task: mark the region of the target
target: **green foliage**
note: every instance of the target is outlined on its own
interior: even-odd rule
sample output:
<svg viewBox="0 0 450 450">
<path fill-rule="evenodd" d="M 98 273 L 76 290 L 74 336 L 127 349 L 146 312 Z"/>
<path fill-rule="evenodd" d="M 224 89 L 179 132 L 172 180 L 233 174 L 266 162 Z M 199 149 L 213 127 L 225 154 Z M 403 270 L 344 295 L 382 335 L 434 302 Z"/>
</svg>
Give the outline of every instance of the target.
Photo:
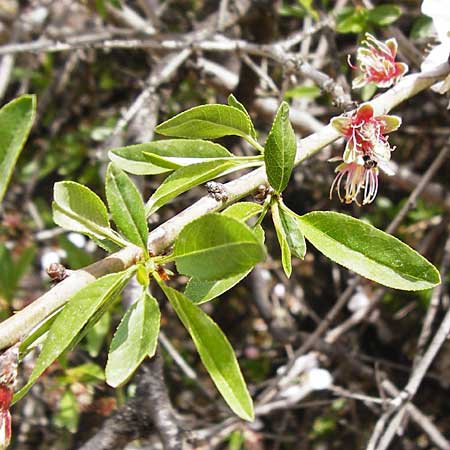
<svg viewBox="0 0 450 450">
<path fill-rule="evenodd" d="M 393 4 L 383 4 L 376 7 L 368 11 L 367 17 L 368 21 L 376 25 L 381 26 L 386 26 L 391 24 L 395 22 L 400 16 L 402 12 L 401 8 L 397 5 Z"/>
<path fill-rule="evenodd" d="M 419 16 L 414 22 L 410 32 L 410 39 L 419 39 L 428 37 L 432 35 L 433 31 L 433 22 L 431 17 L 425 16 Z"/>
<path fill-rule="evenodd" d="M 160 313 L 158 303 L 155 298 L 144 291 L 140 298 L 127 310 L 120 323 L 112 340 L 105 371 L 107 383 L 112 387 L 116 387 L 126 382 L 141 363 L 146 356 L 152 357 L 155 354 L 160 324 Z"/>
<path fill-rule="evenodd" d="M 273 202 L 271 208 L 273 222 L 280 247 L 281 251 L 281 256 L 282 266 L 285 273 L 288 278 L 290 277 L 292 271 L 291 258 L 291 253 L 287 238 L 286 232 L 281 221 L 280 215 L 280 211 L 278 202 Z"/>
<path fill-rule="evenodd" d="M 87 333 L 85 339 L 85 345 L 86 349 L 90 356 L 94 358 L 98 356 L 103 345 L 109 330 L 111 322 L 111 315 L 107 310 L 100 318 L 97 322 Z"/>
<path fill-rule="evenodd" d="M 76 398 L 72 391 L 68 387 L 64 392 L 59 402 L 58 409 L 56 413 L 53 417 L 53 421 L 54 425 L 60 428 L 65 428 L 72 433 L 76 432 L 78 428 L 79 418 L 79 409 Z"/>
<path fill-rule="evenodd" d="M 296 151 L 296 139 L 294 131 L 289 120 L 289 107 L 286 102 L 282 102 L 277 112 L 270 132 L 267 138 L 264 149 L 264 158 L 266 166 L 266 172 L 270 185 L 274 188 L 277 193 L 281 193 L 287 185 L 294 166 Z"/>
<path fill-rule="evenodd" d="M 249 274 L 252 268 L 233 276 L 219 280 L 203 280 L 196 278 L 191 278 L 186 287 L 184 294 L 196 304 L 201 304 L 216 298 L 233 287 Z M 249 202 L 238 202 L 225 209 L 222 214 L 240 221 L 245 222 L 262 211 L 262 206 L 258 204 Z M 264 242 L 264 233 L 259 225 L 254 232 L 260 240 L 262 245 Z"/>
<path fill-rule="evenodd" d="M 207 160 L 221 158 L 227 158 L 233 156 L 227 149 L 216 143 L 198 139 L 170 139 L 129 146 L 110 150 L 109 155 L 110 159 L 120 168 L 130 173 L 138 175 L 151 175 L 168 172 L 184 166 Z"/>
<path fill-rule="evenodd" d="M 299 219 L 299 224 L 306 238 L 327 257 L 349 269 L 367 278 L 389 287 L 404 290 L 419 290 L 426 289 L 436 286 L 441 281 L 437 269 L 418 253 L 396 238 L 379 230 L 374 227 L 359 220 L 346 215 L 333 212 L 317 212 L 307 213 Z"/>
<path fill-rule="evenodd" d="M 110 163 L 107 171 L 106 178 L 106 194 L 109 208 L 114 221 L 126 239 L 145 250 L 145 252 L 147 248 L 148 228 L 145 213 L 144 205 L 139 191 L 127 175 L 119 168 Z"/>
<path fill-rule="evenodd" d="M 14 260 L 8 248 L 4 245 L 0 245 L 0 296 L 9 302 L 15 297 L 19 282 L 30 268 L 35 255 L 35 247 L 29 247 L 23 250 L 21 254 Z"/>
<path fill-rule="evenodd" d="M 76 293 L 68 302 L 52 324 L 49 330 L 41 352 L 26 385 L 15 394 L 14 401 L 17 401 L 25 395 L 41 374 L 64 352 L 72 347 L 80 338 L 85 328 L 99 310 L 110 305 L 125 286 L 134 272 L 134 268 L 122 272 L 106 275 L 89 284 Z"/>
<path fill-rule="evenodd" d="M 281 202 L 274 201 L 271 206 L 272 217 L 278 241 L 280 246 L 282 266 L 287 277 L 290 277 L 292 269 L 291 262 L 291 254 L 294 254 L 298 258 L 303 259 L 306 252 L 306 246 L 304 237 L 296 214 L 291 211 Z"/>
<path fill-rule="evenodd" d="M 336 18 L 336 31 L 339 33 L 361 33 L 365 31 L 367 27 L 367 10 L 364 8 L 359 6 L 357 7 L 347 7 L 342 9 L 338 14 Z"/>
<path fill-rule="evenodd" d="M 318 86 L 314 85 L 310 86 L 302 85 L 304 86 L 299 86 L 289 89 L 285 93 L 285 99 L 298 98 L 315 99 L 321 95 L 321 90 Z"/>
<path fill-rule="evenodd" d="M 252 130 L 251 121 L 247 115 L 240 110 L 232 106 L 217 104 L 213 104 L 195 107 L 181 113 L 157 126 L 155 131 L 163 135 L 175 137 L 207 139 L 214 139 L 229 135 L 234 135 L 243 137 L 252 136 Z"/>
<path fill-rule="evenodd" d="M 105 377 L 103 369 L 95 363 L 88 362 L 77 366 L 66 369 L 63 377 L 65 382 L 70 383 L 80 382 L 85 383 L 97 383 L 100 381 L 104 381 Z"/>
<path fill-rule="evenodd" d="M 265 258 L 265 249 L 253 231 L 241 222 L 233 218 L 214 213 L 205 215 L 191 222 L 184 227 L 176 240 L 172 257 L 176 262 L 177 272 L 204 280 L 217 280 L 239 274 L 250 269 Z"/>
<path fill-rule="evenodd" d="M 394 4 L 384 4 L 375 7 L 372 9 L 366 9 L 360 6 L 352 7 L 347 7 L 340 11 L 336 18 L 336 30 L 340 33 L 362 33 L 374 26 L 384 27 L 393 23 L 401 16 L 401 8 Z"/>
<path fill-rule="evenodd" d="M 239 450 L 244 449 L 245 442 L 245 438 L 244 433 L 240 430 L 236 430 L 231 433 L 229 437 L 229 441 L 227 450 Z"/>
<path fill-rule="evenodd" d="M 110 227 L 107 210 L 101 199 L 93 192 L 88 188 L 78 183 L 69 181 L 55 183 L 54 187 L 53 218 L 56 224 L 66 229 L 82 233 L 99 240 L 107 239 L 118 245 L 125 245 L 126 243 L 116 235 Z"/>
<path fill-rule="evenodd" d="M 320 17 L 318 11 L 314 8 L 312 0 L 298 0 L 296 4 L 291 5 L 284 2 L 280 7 L 279 13 L 283 16 L 290 16 L 294 17 L 303 18 L 309 15 L 315 20 L 319 20 Z"/>
<path fill-rule="evenodd" d="M 34 120 L 36 108 L 36 100 L 35 96 L 29 95 L 24 95 L 8 103 L 0 109 L 0 204 L 4 196 L 10 179 L 18 158 L 24 146 L 26 140 L 29 134 Z"/>
<path fill-rule="evenodd" d="M 377 87 L 375 83 L 369 83 L 362 87 L 361 92 L 361 98 L 363 101 L 367 101 L 371 99 L 376 92 L 377 91 Z"/>
<path fill-rule="evenodd" d="M 228 97 L 228 105 L 238 109 L 244 113 L 250 123 L 250 135 L 255 139 L 257 138 L 257 134 L 255 129 L 251 118 L 247 110 L 243 104 L 237 100 L 235 96 L 231 93 Z"/>
<path fill-rule="evenodd" d="M 163 290 L 176 313 L 190 334 L 204 365 L 222 396 L 234 413 L 245 420 L 252 421 L 254 417 L 253 404 L 232 348 L 226 337 L 213 320 L 181 293 L 169 287 L 162 285 Z"/>
<path fill-rule="evenodd" d="M 200 304 L 205 303 L 218 297 L 232 288 L 248 275 L 252 269 L 245 270 L 247 271 L 219 280 L 204 280 L 197 278 L 191 278 L 186 286 L 184 293 L 186 296 L 196 304 Z"/>
<path fill-rule="evenodd" d="M 297 215 L 291 211 L 282 203 L 280 203 L 279 214 L 280 218 L 280 222 L 286 236 L 287 243 L 292 254 L 298 258 L 303 259 L 305 255 L 306 251 L 306 245 L 304 236 L 301 230 L 300 224 Z"/>
<path fill-rule="evenodd" d="M 231 94 L 226 105 L 204 105 L 181 113 L 158 126 L 157 132 L 178 138 L 110 150 L 111 163 L 107 170 L 105 191 L 111 216 L 124 238 L 111 228 L 106 206 L 96 194 L 81 184 L 73 182 L 55 183 L 53 209 L 54 221 L 64 228 L 86 234 L 110 250 L 133 243 L 147 251 L 148 229 L 146 216 L 153 213 L 179 195 L 200 184 L 233 171 L 265 163 L 266 175 L 276 194 L 267 197 L 264 206 L 248 202 L 236 203 L 220 213 L 206 214 L 188 223 L 176 238 L 172 254 L 147 258 L 126 271 L 102 277 L 82 289 L 59 311 L 25 339 L 20 351 L 22 355 L 43 342 L 43 347 L 27 385 L 16 394 L 15 401 L 23 396 L 47 367 L 86 335 L 85 345 L 92 356 L 97 356 L 109 332 L 111 316 L 107 311 L 135 271 L 137 280 L 143 287 L 142 295 L 125 313 L 112 339 L 105 373 L 107 384 L 116 387 L 126 383 L 142 361 L 155 353 L 160 324 L 159 304 L 147 291 L 152 275 L 158 281 L 175 311 L 191 335 L 202 361 L 220 392 L 233 411 L 245 420 L 253 420 L 253 405 L 231 345 L 217 325 L 197 305 L 217 297 L 232 288 L 265 258 L 264 232 L 260 224 L 269 207 L 281 251 L 282 266 L 288 278 L 292 271 L 291 255 L 303 259 L 306 251 L 305 237 L 322 253 L 334 261 L 372 280 L 396 289 L 419 290 L 433 287 L 440 281 L 438 272 L 427 260 L 397 239 L 357 219 L 333 212 L 313 212 L 300 217 L 284 206 L 280 195 L 289 182 L 296 156 L 296 137 L 289 120 L 289 105 L 282 101 L 263 149 L 256 140 L 256 132 L 246 108 Z M 369 10 L 359 7 L 339 22 L 342 29 L 360 32 L 371 25 L 383 26 L 393 21 L 399 10 L 390 4 Z M 0 291 L 5 298 L 11 299 L 17 279 L 30 260 L 26 259 L 18 269 L 6 248 L 0 248 L 0 262 L 4 269 L 0 274 Z M 236 158 L 222 146 L 205 140 L 228 135 L 240 135 L 265 155 Z M 145 205 L 136 187 L 126 173 L 155 175 L 169 173 Z M 67 385 L 55 423 L 71 430 L 76 429 L 78 417 L 76 401 Z M 170 261 L 175 262 L 178 273 L 191 277 L 183 294 L 163 284 L 157 269 Z M 103 378 L 103 371 L 97 366 L 84 371 L 80 367 L 67 370 L 61 378 L 67 384 L 83 379 L 89 382 Z M 67 238 L 60 238 L 78 266 L 82 265 L 83 255 L 69 248 Z M 288 96 L 317 95 L 317 87 L 309 91 L 293 90 Z M 302 9 L 312 9 L 310 0 L 301 0 Z M 256 216 L 260 216 L 252 229 L 246 223 Z"/>
<path fill-rule="evenodd" d="M 148 217 L 171 200 L 184 192 L 198 185 L 213 179 L 233 169 L 239 169 L 239 164 L 232 160 L 218 160 L 206 161 L 180 168 L 167 177 L 164 181 L 153 194 L 148 201 L 146 205 L 146 213 Z"/>
<path fill-rule="evenodd" d="M 251 202 L 238 202 L 223 210 L 222 214 L 240 221 L 246 222 L 253 217 L 261 213 L 264 208 L 259 204 Z"/>
</svg>

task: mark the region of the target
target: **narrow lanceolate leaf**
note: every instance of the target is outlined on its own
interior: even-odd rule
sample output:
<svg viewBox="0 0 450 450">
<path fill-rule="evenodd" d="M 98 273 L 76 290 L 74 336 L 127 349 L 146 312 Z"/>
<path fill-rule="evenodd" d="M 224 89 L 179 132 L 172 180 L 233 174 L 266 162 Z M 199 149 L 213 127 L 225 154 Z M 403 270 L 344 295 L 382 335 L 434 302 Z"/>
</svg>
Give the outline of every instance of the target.
<svg viewBox="0 0 450 450">
<path fill-rule="evenodd" d="M 36 98 L 32 95 L 24 95 L 8 103 L 0 109 L 0 204 L 2 201 L 17 160 L 23 148 L 32 126 L 34 120 L 36 107 Z"/>
<path fill-rule="evenodd" d="M 105 371 L 107 383 L 113 387 L 116 387 L 126 382 L 142 362 L 146 356 L 152 357 L 156 350 L 160 324 L 160 313 L 157 301 L 151 296 L 144 292 L 138 301 L 133 304 L 128 310 L 120 323 L 112 340 Z"/>
<path fill-rule="evenodd" d="M 169 287 L 163 285 L 162 287 L 176 313 L 189 332 L 197 349 L 203 363 L 219 391 L 234 413 L 245 420 L 253 421 L 254 417 L 253 404 L 233 350 L 225 335 L 213 320 L 181 293 Z"/>
<path fill-rule="evenodd" d="M 56 224 L 64 228 L 69 230 L 87 234 L 100 240 L 107 238 L 115 238 L 110 226 L 106 207 L 100 198 L 88 188 L 78 183 L 69 181 L 55 183 L 54 187 L 53 218 Z"/>
<path fill-rule="evenodd" d="M 171 200 L 182 193 L 194 187 L 217 177 L 235 167 L 240 167 L 232 161 L 213 160 L 179 168 L 167 177 L 164 181 L 153 194 L 148 201 L 145 208 L 147 216 L 152 214 Z"/>
<path fill-rule="evenodd" d="M 216 104 L 195 107 L 181 113 L 157 126 L 155 131 L 163 135 L 175 137 L 207 139 L 214 139 L 229 135 L 246 136 L 251 135 L 251 122 L 245 113 L 234 107 L 226 105 Z"/>
<path fill-rule="evenodd" d="M 34 368 L 27 383 L 15 396 L 15 402 L 24 396 L 42 373 L 65 351 L 71 347 L 90 320 L 100 309 L 113 300 L 121 291 L 129 280 L 133 273 L 133 268 L 129 270 L 104 276 L 91 283 L 82 289 L 72 297 L 59 314 L 51 326 L 41 352 L 37 360 Z"/>
<path fill-rule="evenodd" d="M 286 239 L 292 254 L 298 258 L 303 259 L 305 255 L 306 251 L 306 246 L 305 239 L 300 226 L 299 220 L 297 215 L 288 209 L 284 205 L 280 205 L 279 211 L 280 221 L 285 233 Z"/>
<path fill-rule="evenodd" d="M 280 246 L 281 252 L 281 256 L 282 266 L 285 273 L 287 277 L 290 277 L 292 271 L 291 258 L 291 253 L 289 245 L 287 239 L 286 233 L 280 218 L 280 210 L 278 202 L 274 202 L 271 207 L 272 217 L 278 241 Z"/>
<path fill-rule="evenodd" d="M 201 304 L 216 298 L 233 287 L 249 274 L 252 268 L 243 272 L 221 280 L 201 280 L 197 278 L 191 278 L 186 287 L 184 294 L 196 304 Z M 248 220 L 261 212 L 262 206 L 256 203 L 250 202 L 238 202 L 225 209 L 222 214 L 240 221 L 244 223 Z M 264 243 L 264 234 L 259 225 L 256 229 L 252 230 L 263 246 Z"/>
<path fill-rule="evenodd" d="M 299 223 L 306 238 L 320 251 L 332 260 L 357 273 L 367 278 L 389 287 L 405 290 L 421 290 L 431 288 L 440 283 L 439 273 L 434 266 L 414 250 L 396 238 L 379 230 L 374 227 L 359 220 L 346 215 L 333 212 L 313 212 L 300 217 Z"/>
<path fill-rule="evenodd" d="M 119 229 L 129 241 L 145 249 L 147 248 L 147 244 L 148 230 L 144 206 L 141 196 L 136 187 L 127 175 L 119 168 L 110 163 L 107 171 L 106 178 L 106 194 L 109 207 L 113 219 Z"/>
<path fill-rule="evenodd" d="M 187 224 L 180 233 L 175 243 L 173 255 L 179 273 L 195 277 L 204 280 L 216 280 L 229 277 L 246 271 L 265 258 L 265 249 L 253 231 L 243 223 L 230 217 L 215 213 L 203 216 Z"/>
<path fill-rule="evenodd" d="M 188 298 L 196 304 L 203 304 L 218 297 L 232 288 L 248 275 L 252 269 L 246 271 L 221 280 L 203 280 L 196 278 L 191 278 L 187 284 L 184 293 Z"/>
<path fill-rule="evenodd" d="M 203 160 L 232 157 L 233 155 L 221 145 L 208 141 L 197 139 L 173 139 L 157 141 L 114 149 L 109 152 L 110 159 L 119 167 L 127 172 L 138 175 L 151 175 L 168 172 L 180 167 L 200 162 Z"/>
<path fill-rule="evenodd" d="M 278 110 L 271 130 L 267 138 L 265 145 L 264 156 L 267 174 L 270 185 L 274 188 L 277 193 L 281 193 L 287 185 L 294 165 L 296 150 L 296 139 L 294 131 L 289 120 L 289 105 L 283 101 Z"/>
<path fill-rule="evenodd" d="M 250 132 L 251 136 L 255 139 L 257 138 L 257 134 L 250 116 L 244 105 L 236 99 L 236 97 L 232 94 L 231 93 L 228 97 L 228 105 L 236 108 L 243 112 L 247 117 L 250 122 Z"/>
</svg>

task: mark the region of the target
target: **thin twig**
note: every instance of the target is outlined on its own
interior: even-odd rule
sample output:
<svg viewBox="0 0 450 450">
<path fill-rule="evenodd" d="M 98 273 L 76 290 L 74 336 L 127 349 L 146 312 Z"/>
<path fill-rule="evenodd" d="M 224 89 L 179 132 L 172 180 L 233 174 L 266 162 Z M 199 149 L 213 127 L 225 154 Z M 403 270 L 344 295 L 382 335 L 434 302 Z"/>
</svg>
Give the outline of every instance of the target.
<svg viewBox="0 0 450 450">
<path fill-rule="evenodd" d="M 366 450 L 386 450 L 394 437 L 403 418 L 406 411 L 407 404 L 415 395 L 427 371 L 450 332 L 450 307 L 447 312 L 440 326 L 425 353 L 413 370 L 407 385 L 393 401 L 394 406 L 384 413 L 378 421 L 368 446 Z M 384 424 L 385 424 L 394 413 L 394 415 L 386 429 L 383 435 Z"/>
</svg>

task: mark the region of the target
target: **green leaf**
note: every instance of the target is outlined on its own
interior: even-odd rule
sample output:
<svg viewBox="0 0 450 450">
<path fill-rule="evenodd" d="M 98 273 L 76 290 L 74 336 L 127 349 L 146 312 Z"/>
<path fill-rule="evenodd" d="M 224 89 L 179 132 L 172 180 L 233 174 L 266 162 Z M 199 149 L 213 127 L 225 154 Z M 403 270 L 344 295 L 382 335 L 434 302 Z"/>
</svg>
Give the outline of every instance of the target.
<svg viewBox="0 0 450 450">
<path fill-rule="evenodd" d="M 289 107 L 286 102 L 282 102 L 278 110 L 271 130 L 267 138 L 265 145 L 264 156 L 267 174 L 270 185 L 274 188 L 277 193 L 281 193 L 287 185 L 294 165 L 296 150 L 296 139 L 294 131 L 289 120 Z"/>
<path fill-rule="evenodd" d="M 4 244 L 0 244 L 0 294 L 6 300 L 11 301 L 17 295 L 16 290 L 21 279 L 29 269 L 35 256 L 35 248 L 31 246 L 23 250 L 19 257 L 14 261 L 9 250 Z"/>
<path fill-rule="evenodd" d="M 112 387 L 116 387 L 126 382 L 142 362 L 146 356 L 152 357 L 156 350 L 160 324 L 160 313 L 158 303 L 155 298 L 144 292 L 141 297 L 128 310 L 123 317 L 112 340 L 105 371 L 107 383 Z"/>
<path fill-rule="evenodd" d="M 333 212 L 311 212 L 299 218 L 299 223 L 306 238 L 320 251 L 327 257 L 349 269 L 367 278 L 386 286 L 398 289 L 415 291 L 431 288 L 440 283 L 439 273 L 434 266 L 414 250 L 396 238 L 379 230 L 374 227 L 359 220 L 346 215 Z"/>
<path fill-rule="evenodd" d="M 394 4 L 383 4 L 372 9 L 368 11 L 367 16 L 368 20 L 373 23 L 379 26 L 386 26 L 396 21 L 401 15 L 402 11 L 400 7 Z"/>
<path fill-rule="evenodd" d="M 34 368 L 26 385 L 15 394 L 14 398 L 14 402 L 20 400 L 28 391 L 42 373 L 65 351 L 69 349 L 83 330 L 93 316 L 103 307 L 113 301 L 125 286 L 133 274 L 134 268 L 122 272 L 106 275 L 85 286 L 70 299 L 53 323 L 49 331 L 41 352 L 37 360 Z"/>
<path fill-rule="evenodd" d="M 117 239 L 110 227 L 107 210 L 101 199 L 93 192 L 88 188 L 78 183 L 70 181 L 62 181 L 54 184 L 53 220 L 56 224 L 66 229 L 86 234 L 100 240 L 105 239 L 109 239 L 116 243 L 124 245 L 121 241 L 117 242 Z"/>
<path fill-rule="evenodd" d="M 87 333 L 85 338 L 86 342 L 85 346 L 87 351 L 91 357 L 96 358 L 99 354 L 108 333 L 110 327 L 111 321 L 111 315 L 107 310 L 101 317 L 97 322 Z"/>
<path fill-rule="evenodd" d="M 186 287 L 184 294 L 196 304 L 204 303 L 213 299 L 219 296 L 233 287 L 249 274 L 252 268 L 236 275 L 220 280 L 201 280 L 197 278 L 191 278 Z M 231 217 L 245 223 L 248 220 L 261 212 L 262 206 L 256 203 L 250 202 L 238 202 L 225 209 L 221 214 L 226 216 Z M 260 226 L 252 230 L 260 241 L 263 246 L 264 243 L 264 233 L 261 227 Z"/>
<path fill-rule="evenodd" d="M 212 104 L 195 107 L 181 113 L 157 126 L 155 131 L 162 135 L 186 138 L 214 139 L 229 135 L 235 135 L 243 137 L 251 135 L 251 122 L 247 116 L 240 110 L 232 106 L 217 104 Z"/>
<path fill-rule="evenodd" d="M 16 163 L 31 129 L 34 120 L 36 108 L 36 97 L 33 95 L 25 95 L 13 100 L 0 109 L 0 204 L 2 201 L 5 193 Z"/>
<path fill-rule="evenodd" d="M 346 7 L 341 10 L 337 15 L 336 20 L 336 31 L 339 33 L 361 33 L 366 29 L 367 25 L 367 9 L 360 7 L 356 8 L 352 7 Z"/>
<path fill-rule="evenodd" d="M 221 214 L 237 219 L 242 222 L 245 222 L 251 218 L 261 213 L 263 207 L 259 204 L 252 202 L 238 202 L 224 209 Z"/>
<path fill-rule="evenodd" d="M 247 110 L 243 104 L 237 100 L 235 96 L 231 93 L 228 97 L 228 105 L 238 109 L 245 114 L 250 123 L 250 135 L 255 139 L 257 138 L 257 134 L 255 129 L 251 118 Z"/>
<path fill-rule="evenodd" d="M 244 420 L 253 421 L 254 417 L 253 404 L 232 348 L 225 335 L 213 320 L 181 293 L 162 284 L 162 288 L 169 300 L 176 313 L 190 334 L 204 365 L 222 396 L 233 411 Z"/>
<path fill-rule="evenodd" d="M 281 252 L 281 256 L 282 266 L 285 273 L 288 278 L 290 277 L 292 271 L 291 258 L 291 253 L 289 245 L 287 239 L 286 233 L 281 221 L 280 216 L 280 211 L 279 207 L 278 202 L 274 202 L 271 206 L 272 218 L 274 225 L 277 237 L 280 246 Z"/>
<path fill-rule="evenodd" d="M 14 289 L 14 265 L 12 257 L 10 252 L 6 245 L 2 244 L 1 243 L 0 248 L 0 291 L 1 295 L 7 300 L 11 300 L 13 295 Z"/>
<path fill-rule="evenodd" d="M 114 166 L 114 164 L 110 164 L 107 171 L 106 178 L 106 195 L 112 218 L 126 239 L 142 248 L 147 249 L 148 230 L 144 206 L 141 196 L 137 188 L 125 173 L 119 168 Z"/>
<path fill-rule="evenodd" d="M 103 369 L 97 364 L 88 362 L 75 367 L 70 368 L 65 370 L 65 374 L 64 378 L 70 382 L 92 383 L 96 383 L 99 381 L 104 381 L 105 377 Z"/>
<path fill-rule="evenodd" d="M 71 433 L 75 433 L 77 431 L 79 419 L 79 409 L 77 401 L 75 396 L 69 387 L 68 389 L 66 389 L 59 402 L 58 410 L 56 412 L 53 418 L 53 422 L 56 427 L 64 428 L 68 429 Z"/>
<path fill-rule="evenodd" d="M 176 240 L 172 257 L 176 260 L 177 272 L 204 280 L 216 280 L 232 276 L 246 271 L 265 258 L 265 249 L 253 231 L 240 221 L 217 213 L 211 213 L 203 216 L 191 222 L 184 227 Z"/>
<path fill-rule="evenodd" d="M 32 332 L 24 337 L 20 344 L 19 350 L 20 358 L 21 359 L 31 351 L 44 342 L 47 336 L 48 331 L 51 327 L 56 318 L 61 310 L 61 309 L 54 312 L 50 315 L 45 318 L 38 326 L 31 331 Z"/>
<path fill-rule="evenodd" d="M 201 280 L 197 278 L 191 278 L 187 284 L 184 294 L 196 304 L 202 304 L 218 297 L 232 288 L 248 275 L 253 268 L 253 267 L 246 271 L 230 277 L 219 280 Z M 264 243 L 264 232 L 262 227 L 259 224 L 253 231 L 263 246 Z"/>
<path fill-rule="evenodd" d="M 304 236 L 301 229 L 299 221 L 298 216 L 282 204 L 279 210 L 280 221 L 283 228 L 286 239 L 292 254 L 297 257 L 303 259 L 305 255 L 306 251 L 306 245 Z"/>
<path fill-rule="evenodd" d="M 361 92 L 361 99 L 364 101 L 369 101 L 377 91 L 377 85 L 374 83 L 369 83 L 362 87 Z"/>
<path fill-rule="evenodd" d="M 314 85 L 310 86 L 302 85 L 304 86 L 298 86 L 290 89 L 285 92 L 285 99 L 296 98 L 300 98 L 315 99 L 321 95 L 321 90 L 318 86 Z"/>
<path fill-rule="evenodd" d="M 433 32 L 433 21 L 431 17 L 425 16 L 420 16 L 414 20 L 410 33 L 410 39 L 419 39 L 426 38 L 431 36 Z"/>
<path fill-rule="evenodd" d="M 204 159 L 228 158 L 233 156 L 229 151 L 220 145 L 215 143 L 203 140 L 185 139 L 175 139 L 173 140 L 164 140 L 135 145 L 114 149 L 109 152 L 110 159 L 119 167 L 127 172 L 138 175 L 151 175 L 168 172 L 180 167 L 200 162 Z"/>
<path fill-rule="evenodd" d="M 249 274 L 252 269 L 246 271 L 221 280 L 214 280 L 210 281 L 206 280 L 201 280 L 197 278 L 191 278 L 187 284 L 184 293 L 186 296 L 196 304 L 203 304 L 218 297 L 236 285 Z"/>
<path fill-rule="evenodd" d="M 168 176 L 152 195 L 145 206 L 147 216 L 151 215 L 175 197 L 198 185 L 206 182 L 217 177 L 233 168 L 238 169 L 239 165 L 232 161 L 213 160 L 211 161 L 203 162 L 180 168 Z"/>
</svg>

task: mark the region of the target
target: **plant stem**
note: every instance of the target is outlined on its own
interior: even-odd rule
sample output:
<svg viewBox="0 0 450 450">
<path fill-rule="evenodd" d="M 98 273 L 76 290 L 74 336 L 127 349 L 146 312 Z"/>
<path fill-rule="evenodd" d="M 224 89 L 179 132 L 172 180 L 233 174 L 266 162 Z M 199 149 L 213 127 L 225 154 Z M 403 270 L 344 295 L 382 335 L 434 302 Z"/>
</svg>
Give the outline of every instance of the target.
<svg viewBox="0 0 450 450">
<path fill-rule="evenodd" d="M 69 298 L 90 282 L 103 275 L 124 270 L 137 262 L 143 255 L 143 250 L 135 246 L 129 246 L 86 268 L 74 272 L 66 279 L 57 285 L 34 302 L 0 324 L 0 350 L 13 345 L 25 336 L 37 325 L 56 310 L 66 303 Z M 208 195 L 202 198 L 188 208 L 173 217 L 152 231 L 149 236 L 148 243 L 148 249 L 155 255 L 159 254 L 172 244 L 183 227 L 189 222 L 210 212 L 218 211 L 255 191 L 259 185 L 268 183 L 264 167 L 260 167 L 224 185 L 229 199 L 225 202 L 216 200 Z M 370 102 L 376 115 L 385 114 L 402 102 L 431 86 L 445 77 L 450 71 L 450 66 L 445 62 L 431 71 L 407 76 L 394 87 Z M 339 138 L 340 134 L 329 124 L 321 130 L 301 140 L 299 146 L 296 157 L 295 164 L 299 164 Z"/>
<path fill-rule="evenodd" d="M 244 139 L 251 145 L 255 148 L 262 154 L 264 153 L 264 147 L 251 136 L 245 136 Z"/>
</svg>

